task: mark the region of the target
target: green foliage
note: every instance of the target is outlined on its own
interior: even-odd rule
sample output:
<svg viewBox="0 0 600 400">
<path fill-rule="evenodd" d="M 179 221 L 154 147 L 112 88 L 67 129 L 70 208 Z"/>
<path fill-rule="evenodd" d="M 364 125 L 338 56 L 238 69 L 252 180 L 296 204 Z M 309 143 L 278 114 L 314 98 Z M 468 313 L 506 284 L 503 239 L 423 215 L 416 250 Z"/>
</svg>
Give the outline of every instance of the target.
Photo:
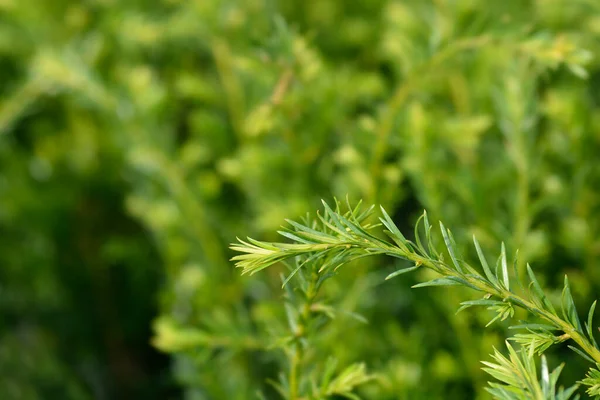
<svg viewBox="0 0 600 400">
<path fill-rule="evenodd" d="M 274 270 L 243 278 L 232 267 L 227 246 L 239 234 L 272 241 L 284 218 L 296 219 L 324 198 L 345 196 L 384 206 L 405 233 L 424 208 L 454 229 L 448 236 L 456 260 L 474 261 L 504 240 L 506 255 L 520 249 L 516 264 L 508 257 L 477 272 L 495 287 L 541 302 L 540 310 L 574 327 L 578 322 L 571 303 L 591 304 L 600 289 L 600 225 L 596 216 L 600 206 L 599 133 L 599 5 L 593 0 L 511 0 L 490 2 L 435 0 L 190 0 L 85 0 L 0 0 L 0 310 L 0 375 L 0 398 L 161 398 L 182 396 L 193 399 L 250 399 L 260 392 L 267 399 L 278 398 L 276 386 L 287 394 L 293 349 L 301 343 L 297 390 L 315 397 L 355 394 L 372 399 L 489 398 L 478 362 L 507 336 L 505 320 L 526 318 L 518 304 L 498 298 L 468 300 L 462 286 L 410 292 L 408 285 L 433 280 L 432 270 L 383 256 L 360 259 L 361 268 L 340 269 L 320 287 L 314 303 L 319 310 L 303 340 L 285 342 L 293 334 L 286 312 L 298 323 L 307 295 L 301 289 L 301 271 L 331 262 L 321 273 L 326 274 L 340 259 L 364 253 L 364 248 L 334 251 L 287 274 L 286 308 L 282 306 L 280 275 Z M 587 360 L 555 343 L 573 342 L 549 323 L 520 327 L 515 342 L 543 351 L 568 363 L 562 379 L 575 382 L 589 367 Z M 560 308 L 562 277 L 568 272 L 572 292 L 565 291 L 565 316 Z M 578 336 L 594 345 L 590 326 L 581 319 Z M 518 279 L 538 282 L 526 290 L 519 289 Z M 444 252 L 449 268 L 459 274 L 451 255 Z M 528 275 L 527 261 L 536 266 L 534 280 Z M 449 318 L 461 301 L 465 310 Z M 398 279 L 381 282 L 396 270 Z M 469 246 L 474 233 L 480 243 Z"/>
<path fill-rule="evenodd" d="M 508 358 L 496 350 L 492 356 L 496 363 L 484 362 L 484 370 L 502 383 L 490 383 L 488 390 L 495 399 L 510 400 L 526 399 L 539 400 L 559 400 L 578 399 L 579 395 L 574 395 L 577 388 L 577 384 L 567 389 L 557 388 L 557 381 L 563 368 L 563 364 L 549 373 L 546 358 L 542 356 L 540 378 L 538 378 L 532 350 L 523 349 L 518 353 L 507 343 L 509 354 Z"/>
<path fill-rule="evenodd" d="M 592 398 L 597 399 L 600 395 L 600 372 L 598 369 L 600 365 L 596 364 L 596 368 L 591 368 L 585 378 L 580 383 L 584 385 L 589 386 L 586 391 Z"/>
</svg>

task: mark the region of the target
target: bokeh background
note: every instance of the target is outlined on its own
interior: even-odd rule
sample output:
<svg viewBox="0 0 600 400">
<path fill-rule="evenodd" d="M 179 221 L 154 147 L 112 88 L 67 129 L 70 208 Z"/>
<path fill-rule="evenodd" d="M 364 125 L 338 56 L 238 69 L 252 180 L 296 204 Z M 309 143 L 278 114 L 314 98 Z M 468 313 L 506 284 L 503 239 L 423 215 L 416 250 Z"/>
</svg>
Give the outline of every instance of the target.
<svg viewBox="0 0 600 400">
<path fill-rule="evenodd" d="M 0 399 L 224 399 L 279 398 L 266 382 L 287 368 L 280 351 L 270 348 L 278 327 L 285 324 L 278 266 L 251 277 L 241 277 L 230 261 L 228 246 L 237 236 L 273 240 L 285 218 L 297 218 L 335 196 L 384 205 L 400 227 L 408 232 L 425 207 L 432 220 L 442 219 L 469 256 L 472 233 L 492 256 L 504 240 L 510 254 L 519 249 L 519 269 L 530 261 L 545 286 L 556 289 L 568 272 L 580 311 L 588 308 L 600 290 L 600 61 L 600 2 L 593 0 L 127 0 L 0 0 Z M 410 285 L 428 277 L 418 274 L 383 283 L 383 278 L 400 265 L 380 258 L 349 265 L 323 290 L 339 308 L 365 316 L 369 323 L 339 318 L 313 345 L 343 365 L 362 360 L 378 378 L 358 389 L 364 399 L 488 399 L 481 364 L 509 333 L 506 322 L 482 329 L 492 314 L 476 309 L 453 316 L 460 301 L 472 298 L 466 289 L 410 289 Z M 565 385 L 583 377 L 587 363 L 560 345 L 550 352 L 550 363 L 566 362 Z"/>
</svg>

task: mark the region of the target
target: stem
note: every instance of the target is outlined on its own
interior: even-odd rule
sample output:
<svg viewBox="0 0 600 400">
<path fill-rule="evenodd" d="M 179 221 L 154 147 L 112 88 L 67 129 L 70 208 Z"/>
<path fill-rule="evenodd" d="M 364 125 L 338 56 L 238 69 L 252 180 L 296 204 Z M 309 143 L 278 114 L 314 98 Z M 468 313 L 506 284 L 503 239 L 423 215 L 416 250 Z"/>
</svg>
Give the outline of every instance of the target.
<svg viewBox="0 0 600 400">
<path fill-rule="evenodd" d="M 485 292 L 504 300 L 509 300 L 514 305 L 540 317 L 550 323 L 563 332 L 571 339 L 581 347 L 584 352 L 597 362 L 600 363 L 600 351 L 583 335 L 569 323 L 552 313 L 546 310 L 538 308 L 533 302 L 522 298 L 509 290 L 504 290 L 500 291 L 490 285 L 478 280 L 465 275 L 462 275 L 449 268 L 443 269 L 426 259 L 415 254 L 410 254 L 402 253 L 403 257 L 412 261 L 419 262 L 424 266 L 444 276 L 448 276 L 459 277 L 466 280 L 472 285 L 476 287 L 483 292 Z"/>
<path fill-rule="evenodd" d="M 571 339 L 580 346 L 585 353 L 598 363 L 600 363 L 600 351 L 583 335 L 573 326 L 556 315 L 546 310 L 538 308 L 536 304 L 506 289 L 499 290 L 490 284 L 477 279 L 472 278 L 471 276 L 459 273 L 444 263 L 437 262 L 412 252 L 407 252 L 395 246 L 385 246 L 385 254 L 405 259 L 432 270 L 445 277 L 457 277 L 465 280 L 472 286 L 485 293 L 487 293 L 500 299 L 509 301 L 514 305 L 531 313 L 549 322 L 558 329 L 562 331 Z"/>
<path fill-rule="evenodd" d="M 299 363 L 300 362 L 298 352 L 299 350 L 297 345 L 292 359 L 290 371 L 290 377 L 289 381 L 290 389 L 289 400 L 293 400 L 297 399 L 298 393 L 298 378 L 297 380 Z"/>
<path fill-rule="evenodd" d="M 301 375 L 301 371 L 304 355 L 304 350 L 302 340 L 307 336 L 308 326 L 310 322 L 312 305 L 317 294 L 317 290 L 316 285 L 319 278 L 318 270 L 318 266 L 314 265 L 312 271 L 308 287 L 305 293 L 305 301 L 301 309 L 297 322 L 297 329 L 294 333 L 295 339 L 294 353 L 291 360 L 289 383 L 289 400 L 299 400 L 299 379 Z"/>
<path fill-rule="evenodd" d="M 516 169 L 516 189 L 515 209 L 513 213 L 514 237 L 514 244 L 517 249 L 523 246 L 526 238 L 530 229 L 531 221 L 529 208 L 530 198 L 529 158 L 527 145 L 525 137 L 529 132 L 520 131 L 514 133 L 515 138 L 512 144 L 512 157 L 514 165 Z M 521 280 L 525 275 L 524 261 L 521 257 L 517 262 L 517 270 L 519 274 Z"/>
</svg>

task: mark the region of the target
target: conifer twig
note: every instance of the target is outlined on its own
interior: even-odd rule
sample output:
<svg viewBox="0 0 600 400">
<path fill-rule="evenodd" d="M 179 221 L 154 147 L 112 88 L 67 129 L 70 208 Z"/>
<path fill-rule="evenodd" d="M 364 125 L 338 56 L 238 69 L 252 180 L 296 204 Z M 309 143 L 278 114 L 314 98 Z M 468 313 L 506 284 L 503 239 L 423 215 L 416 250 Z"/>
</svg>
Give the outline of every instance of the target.
<svg viewBox="0 0 600 400">
<path fill-rule="evenodd" d="M 529 281 L 526 289 L 517 276 L 510 276 L 504 245 L 494 271 L 490 268 L 476 239 L 474 244 L 481 266 L 478 270 L 466 262 L 459 253 L 451 232 L 440 222 L 440 229 L 445 247 L 445 252 L 438 251 L 432 240 L 432 226 L 425 211 L 416 225 L 414 242 L 406 239 L 383 208 L 379 219 L 391 241 L 381 239 L 371 232 L 377 225 L 372 225 L 367 222 L 375 207 L 363 211 L 359 205 L 342 214 L 338 201 L 334 210 L 323 201 L 324 214 L 317 213 L 317 221 L 310 226 L 289 220 L 290 227 L 278 232 L 294 243 L 270 243 L 250 239 L 231 245 L 233 250 L 243 253 L 232 258 L 244 273 L 253 274 L 278 262 L 301 255 L 313 260 L 322 260 L 319 272 L 333 272 L 346 263 L 368 256 L 385 255 L 414 262 L 414 266 L 399 270 L 389 275 L 387 279 L 422 268 L 432 269 L 442 277 L 415 285 L 414 287 L 437 286 L 465 286 L 482 293 L 484 298 L 462 302 L 462 309 L 474 306 L 484 306 L 497 313 L 490 323 L 498 319 L 503 320 L 514 315 L 514 307 L 518 307 L 543 320 L 546 324 L 527 324 L 518 326 L 529 331 L 521 336 L 521 343 L 536 338 L 537 351 L 547 348 L 551 344 L 570 339 L 580 347 L 569 346 L 577 353 L 592 362 L 600 363 L 600 351 L 592 333 L 591 324 L 594 308 L 590 309 L 589 317 L 584 329 L 577 314 L 567 278 L 565 277 L 560 315 L 542 290 L 531 268 L 527 265 Z M 564 332 L 559 337 L 552 333 L 556 330 Z M 449 261 L 444 260 L 449 255 Z"/>
</svg>

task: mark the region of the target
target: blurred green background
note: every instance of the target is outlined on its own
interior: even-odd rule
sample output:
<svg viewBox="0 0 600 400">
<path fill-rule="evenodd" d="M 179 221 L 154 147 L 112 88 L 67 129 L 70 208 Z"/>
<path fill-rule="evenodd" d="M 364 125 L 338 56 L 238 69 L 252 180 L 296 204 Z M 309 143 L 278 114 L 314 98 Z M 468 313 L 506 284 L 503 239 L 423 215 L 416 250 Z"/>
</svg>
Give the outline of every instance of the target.
<svg viewBox="0 0 600 400">
<path fill-rule="evenodd" d="M 475 233 L 486 250 L 496 252 L 502 239 L 511 253 L 519 249 L 519 267 L 530 261 L 546 287 L 559 287 L 564 273 L 568 273 L 579 309 L 587 309 L 600 289 L 600 79 L 600 3 L 595 0 L 187 0 L 0 0 L 0 399 L 223 399 L 278 398 L 267 382 L 286 369 L 279 351 L 268 348 L 284 322 L 278 267 L 252 277 L 240 277 L 230 261 L 228 246 L 238 236 L 273 240 L 285 218 L 297 218 L 335 196 L 384 205 L 401 228 L 409 231 L 424 207 L 432 220 L 442 219 L 470 255 L 470 236 Z M 314 345 L 346 364 L 362 360 L 378 378 L 357 392 L 366 399 L 487 399 L 482 387 L 487 380 L 479 364 L 509 334 L 507 322 L 483 329 L 491 314 L 475 310 L 453 315 L 460 301 L 470 298 L 467 290 L 409 288 L 426 276 L 412 276 L 384 283 L 382 278 L 399 266 L 378 258 L 348 266 L 325 290 L 338 307 L 366 316 L 368 324 L 341 318 Z M 567 385 L 584 376 L 586 363 L 561 346 L 550 353 L 551 363 L 568 362 L 563 378 Z"/>
</svg>

